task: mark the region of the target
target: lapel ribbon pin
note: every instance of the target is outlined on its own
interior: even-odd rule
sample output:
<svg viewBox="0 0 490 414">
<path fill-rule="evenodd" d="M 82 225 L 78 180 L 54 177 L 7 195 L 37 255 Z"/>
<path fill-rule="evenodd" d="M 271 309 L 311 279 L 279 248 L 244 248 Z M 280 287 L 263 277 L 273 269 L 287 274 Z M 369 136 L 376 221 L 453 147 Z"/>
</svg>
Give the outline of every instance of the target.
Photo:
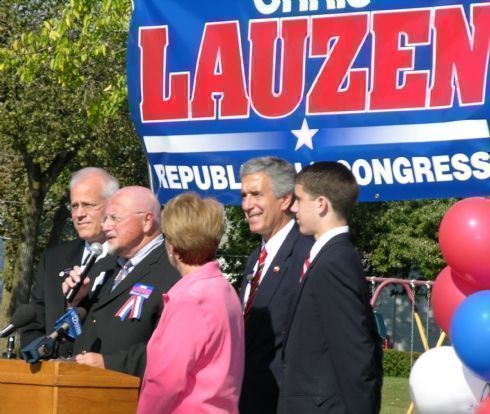
<svg viewBox="0 0 490 414">
<path fill-rule="evenodd" d="M 155 287 L 147 285 L 139 284 L 135 284 L 131 290 L 129 299 L 125 302 L 121 308 L 115 313 L 115 316 L 120 318 L 122 322 L 129 314 L 130 319 L 140 319 L 141 317 L 142 307 L 145 300 L 149 298 L 154 288 Z"/>
</svg>

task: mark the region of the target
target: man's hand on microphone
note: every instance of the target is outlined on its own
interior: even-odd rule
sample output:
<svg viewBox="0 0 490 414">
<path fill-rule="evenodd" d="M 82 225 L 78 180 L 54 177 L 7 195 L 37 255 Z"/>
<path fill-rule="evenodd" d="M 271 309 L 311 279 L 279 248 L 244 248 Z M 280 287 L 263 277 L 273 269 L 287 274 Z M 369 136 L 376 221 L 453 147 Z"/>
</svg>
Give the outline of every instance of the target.
<svg viewBox="0 0 490 414">
<path fill-rule="evenodd" d="M 105 368 L 104 360 L 102 354 L 91 352 L 87 352 L 89 353 L 85 353 L 79 354 L 75 356 L 75 360 L 77 363 L 86 365 L 99 368 Z"/>
<path fill-rule="evenodd" d="M 65 279 L 62 285 L 63 295 L 65 296 L 71 288 L 74 288 L 76 284 L 80 282 L 81 270 L 79 266 L 76 266 L 70 271 L 69 275 Z M 71 303 L 69 304 L 73 307 L 77 306 L 80 301 L 88 294 L 90 280 L 87 276 L 83 281 L 82 286 Z"/>
</svg>

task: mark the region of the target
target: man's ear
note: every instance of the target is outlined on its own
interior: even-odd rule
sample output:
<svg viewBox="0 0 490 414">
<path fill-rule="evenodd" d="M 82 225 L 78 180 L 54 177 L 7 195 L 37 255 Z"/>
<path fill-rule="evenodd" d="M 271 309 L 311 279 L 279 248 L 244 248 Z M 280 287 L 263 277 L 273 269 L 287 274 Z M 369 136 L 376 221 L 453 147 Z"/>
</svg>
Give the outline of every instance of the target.
<svg viewBox="0 0 490 414">
<path fill-rule="evenodd" d="M 148 212 L 144 214 L 144 221 L 143 228 L 145 233 L 146 233 L 150 232 L 153 228 L 155 220 L 155 219 L 152 213 Z"/>
<path fill-rule="evenodd" d="M 318 196 L 316 200 L 317 202 L 318 209 L 320 216 L 324 217 L 326 215 L 331 211 L 331 206 L 332 208 L 330 201 L 324 196 Z"/>
<path fill-rule="evenodd" d="M 294 197 L 292 193 L 289 193 L 284 196 L 280 197 L 282 199 L 281 206 L 281 210 L 285 212 L 289 212 L 294 200 Z"/>
</svg>

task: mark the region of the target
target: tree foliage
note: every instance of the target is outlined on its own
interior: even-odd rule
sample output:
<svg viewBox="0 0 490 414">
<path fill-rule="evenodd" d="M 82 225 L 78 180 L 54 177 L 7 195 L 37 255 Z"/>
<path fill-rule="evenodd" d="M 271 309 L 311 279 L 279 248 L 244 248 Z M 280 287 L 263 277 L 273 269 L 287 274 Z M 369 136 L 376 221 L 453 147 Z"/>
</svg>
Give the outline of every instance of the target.
<svg viewBox="0 0 490 414">
<path fill-rule="evenodd" d="M 63 234 L 59 229 L 69 216 L 64 205 L 67 200 L 67 183 L 71 171 L 87 165 L 103 166 L 120 178 L 122 183 L 145 183 L 146 172 L 143 154 L 129 119 L 125 83 L 125 45 L 130 13 L 130 1 L 94 0 L 3 0 L 0 13 L 0 143 L 5 150 L 1 157 L 8 172 L 1 181 L 0 234 L 9 237 L 12 242 L 8 244 L 6 270 L 3 274 L 7 289 L 3 293 L 4 309 L 8 314 L 19 304 L 28 300 L 36 254 L 48 241 L 55 244 Z"/>
<path fill-rule="evenodd" d="M 420 277 L 431 280 L 435 278 L 444 265 L 437 238 L 440 221 L 447 210 L 455 201 L 454 199 L 441 199 L 439 200 L 424 200 L 382 203 L 364 203 L 358 205 L 352 217 L 351 224 L 355 242 L 365 261 L 366 267 L 369 274 L 389 277 Z"/>
<path fill-rule="evenodd" d="M 224 259 L 224 263 L 223 270 L 235 287 L 239 287 L 247 256 L 260 244 L 260 237 L 250 233 L 248 224 L 244 218 L 244 214 L 239 206 L 229 206 L 225 209 L 227 225 L 227 233 L 224 239 L 218 255 Z"/>
</svg>

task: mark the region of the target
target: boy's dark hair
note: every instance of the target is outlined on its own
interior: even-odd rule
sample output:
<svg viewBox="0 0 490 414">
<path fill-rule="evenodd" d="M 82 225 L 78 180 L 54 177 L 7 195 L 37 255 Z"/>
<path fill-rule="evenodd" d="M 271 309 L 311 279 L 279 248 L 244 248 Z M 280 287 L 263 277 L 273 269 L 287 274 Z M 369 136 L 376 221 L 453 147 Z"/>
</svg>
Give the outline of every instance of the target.
<svg viewBox="0 0 490 414">
<path fill-rule="evenodd" d="M 336 162 L 328 162 L 318 162 L 308 166 L 301 170 L 296 177 L 295 183 L 302 185 L 304 191 L 313 197 L 324 196 L 330 201 L 335 212 L 344 219 L 348 218 L 356 202 L 359 191 L 358 185 L 354 176 L 350 170 L 343 164 Z"/>
</svg>

